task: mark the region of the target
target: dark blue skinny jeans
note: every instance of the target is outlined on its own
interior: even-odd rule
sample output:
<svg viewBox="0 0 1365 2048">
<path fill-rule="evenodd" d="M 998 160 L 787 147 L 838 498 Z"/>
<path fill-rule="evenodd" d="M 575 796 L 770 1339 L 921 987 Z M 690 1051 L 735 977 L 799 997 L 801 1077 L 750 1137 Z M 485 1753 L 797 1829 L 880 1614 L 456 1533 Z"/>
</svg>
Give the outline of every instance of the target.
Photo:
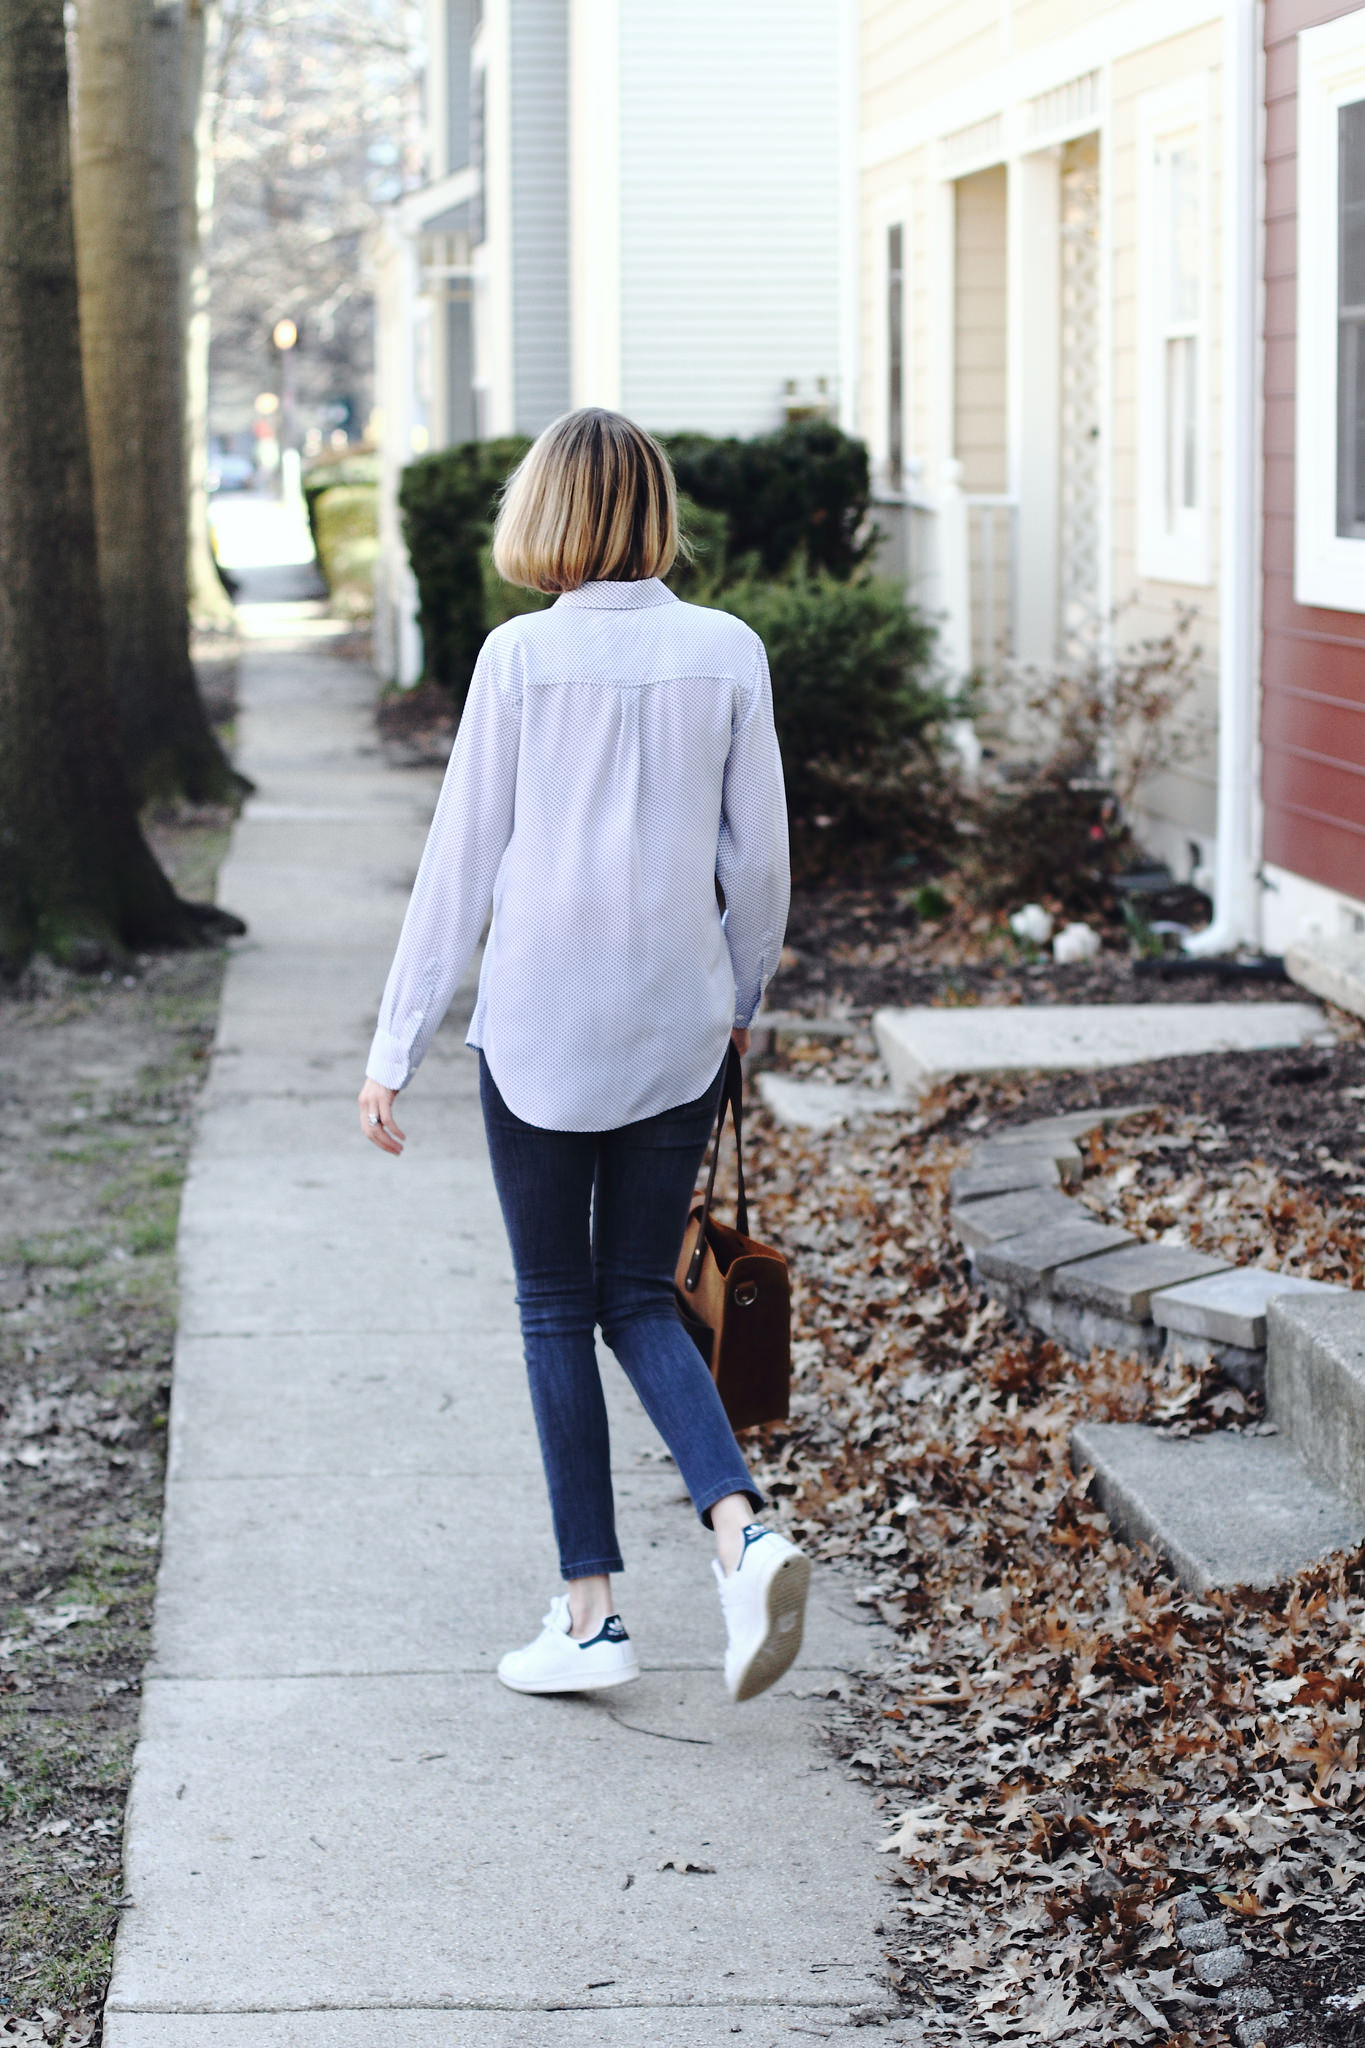
<svg viewBox="0 0 1365 2048">
<path fill-rule="evenodd" d="M 720 1077 L 696 1100 L 618 1129 L 596 1133 L 550 1131 L 526 1124 L 507 1107 L 481 1053 L 480 1090 L 493 1173 L 511 1245 L 528 1376 L 564 1579 L 611 1573 L 623 1569 L 615 1529 L 608 1423 L 593 1335 L 598 1326 L 674 1458 L 703 1523 L 716 1500 L 746 1492 L 755 1508 L 762 1506 L 708 1370 L 677 1316 L 673 1294 L 676 1259 L 718 1099 Z"/>
</svg>

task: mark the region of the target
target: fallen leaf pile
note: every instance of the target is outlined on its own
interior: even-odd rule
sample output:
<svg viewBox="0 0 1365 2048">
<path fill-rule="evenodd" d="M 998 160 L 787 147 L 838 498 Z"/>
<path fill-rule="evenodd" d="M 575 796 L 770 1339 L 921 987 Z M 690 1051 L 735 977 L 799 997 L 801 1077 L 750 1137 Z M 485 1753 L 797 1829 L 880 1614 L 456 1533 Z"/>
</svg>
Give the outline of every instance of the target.
<svg viewBox="0 0 1365 2048">
<path fill-rule="evenodd" d="M 1234 2014 L 1199 1987 L 1172 1927 L 1175 1896 L 1193 1888 L 1234 1924 L 1262 1970 L 1289 1969 L 1311 2006 L 1312 1968 L 1347 1948 L 1365 1897 L 1365 1780 L 1360 1733 L 1365 1691 L 1365 1554 L 1331 1559 L 1270 1595 L 1186 1595 L 1156 1559 L 1118 1545 L 1068 1462 L 1068 1431 L 1078 1418 L 1149 1418 L 1172 1389 L 1133 1361 L 1102 1352 L 1081 1363 L 1010 1320 L 974 1288 L 947 1222 L 947 1174 L 966 1155 L 961 1126 L 970 1102 L 946 1096 L 918 1118 L 900 1115 L 820 1137 L 753 1120 L 751 1180 L 758 1193 L 753 1228 L 786 1250 L 793 1268 L 797 1371 L 792 1423 L 766 1433 L 759 1471 L 788 1525 L 817 1556 L 850 1560 L 866 1577 L 862 1598 L 896 1634 L 890 1665 L 848 1703 L 839 1739 L 850 1766 L 882 1789 L 888 1865 L 904 1912 L 892 1945 L 899 1982 L 935 2041 L 1229 2041 Z M 1275 1239 L 1318 1261 L 1324 1277 L 1357 1279 L 1361 1260 L 1343 1219 L 1307 1213 L 1226 1163 L 1227 1203 L 1211 1175 L 1192 1183 L 1199 1136 L 1174 1124 L 1175 1148 L 1154 1145 L 1165 1127 L 1151 1120 L 1093 1152 L 1087 1197 L 1154 1232 L 1160 1206 L 1248 1255 L 1258 1201 Z M 1359 2016 L 1321 2000 L 1288 2042 L 1358 2041 Z M 967 1117 L 971 1131 L 1003 1117 Z"/>
<path fill-rule="evenodd" d="M 1091 1135 L 1082 1199 L 1106 1220 L 1117 1221 L 1144 1238 L 1189 1244 L 1237 1263 L 1257 1263 L 1346 1286 L 1365 1285 L 1362 1245 L 1365 1234 L 1365 1187 L 1357 1179 L 1365 1170 L 1359 1160 L 1338 1160 L 1319 1147 L 1317 1165 L 1327 1181 L 1350 1182 L 1335 1198 L 1299 1186 L 1261 1158 L 1239 1158 L 1223 1125 L 1206 1117 L 1162 1111 L 1134 1129 Z"/>
</svg>

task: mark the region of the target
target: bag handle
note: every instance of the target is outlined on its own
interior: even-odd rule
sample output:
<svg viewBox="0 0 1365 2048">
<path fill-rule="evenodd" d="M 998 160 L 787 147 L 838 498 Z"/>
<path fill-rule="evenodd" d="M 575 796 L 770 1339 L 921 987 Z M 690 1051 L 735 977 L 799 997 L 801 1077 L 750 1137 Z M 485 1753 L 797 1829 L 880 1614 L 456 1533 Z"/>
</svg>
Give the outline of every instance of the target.
<svg viewBox="0 0 1365 2048">
<path fill-rule="evenodd" d="M 748 1217 L 742 1153 L 743 1089 L 743 1071 L 740 1055 L 732 1040 L 729 1045 L 719 1104 L 715 1136 L 704 1198 L 701 1207 L 698 1235 L 684 1281 L 686 1292 L 694 1292 L 699 1283 L 707 1242 L 707 1230 L 714 1192 L 720 1144 L 727 1107 L 731 1112 L 735 1136 L 737 1163 L 737 1228 L 741 1235 L 748 1236 Z"/>
</svg>

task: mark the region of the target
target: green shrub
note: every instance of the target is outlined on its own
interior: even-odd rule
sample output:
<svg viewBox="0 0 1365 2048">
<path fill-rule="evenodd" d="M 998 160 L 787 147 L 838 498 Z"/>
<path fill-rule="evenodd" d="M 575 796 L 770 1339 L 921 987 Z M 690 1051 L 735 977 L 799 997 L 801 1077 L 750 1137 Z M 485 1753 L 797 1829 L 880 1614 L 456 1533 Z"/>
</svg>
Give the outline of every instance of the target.
<svg viewBox="0 0 1365 2048">
<path fill-rule="evenodd" d="M 364 486 L 378 487 L 380 480 L 380 466 L 378 454 L 365 448 L 327 453 L 315 459 L 303 473 L 301 482 L 315 548 L 318 543 L 316 505 L 321 496 L 337 487 Z"/>
<path fill-rule="evenodd" d="M 822 574 L 775 582 L 751 578 L 729 585 L 716 602 L 747 622 L 764 640 L 772 673 L 775 717 L 784 760 L 796 873 L 806 879 L 845 868 L 878 866 L 913 847 L 938 848 L 947 836 L 948 781 L 940 759 L 939 730 L 957 712 L 933 676 L 934 630 L 923 614 L 906 605 L 898 585 L 873 581 L 844 582 Z"/>
<path fill-rule="evenodd" d="M 485 580 L 485 560 L 500 489 L 531 444 L 522 437 L 465 443 L 424 456 L 405 469 L 399 495 L 404 534 L 419 594 L 419 622 L 424 645 L 425 679 L 437 681 L 462 706 L 479 650 L 491 624 Z"/>
<path fill-rule="evenodd" d="M 724 586 L 729 564 L 730 543 L 729 522 L 722 511 L 700 505 L 680 490 L 678 502 L 679 526 L 683 544 L 673 566 L 665 580 L 679 597 L 692 602 L 707 602 Z"/>
<path fill-rule="evenodd" d="M 377 485 L 366 483 L 337 484 L 317 493 L 310 508 L 318 562 L 327 585 L 333 613 L 348 618 L 368 617 L 373 609 L 374 572 L 379 550 Z"/>
<path fill-rule="evenodd" d="M 695 554 L 681 557 L 667 580 L 679 596 L 707 602 L 731 580 L 812 572 L 847 580 L 866 559 L 873 541 L 865 528 L 869 487 L 866 448 L 824 421 L 807 421 L 746 441 L 682 434 L 666 440 L 679 478 L 682 526 Z M 543 603 L 535 593 L 514 591 L 493 572 L 488 552 L 499 490 L 530 444 L 521 437 L 466 443 L 419 458 L 405 470 L 399 496 L 404 532 L 417 585 L 427 680 L 435 680 L 461 704 L 482 642 L 492 626 Z"/>
<path fill-rule="evenodd" d="M 718 439 L 684 432 L 664 438 L 681 491 L 706 511 L 723 513 L 728 527 L 727 553 L 736 570 L 750 556 L 759 571 L 770 577 L 783 576 L 796 567 L 846 580 L 868 560 L 876 537 L 867 527 L 870 487 L 867 447 L 827 421 L 804 421 L 758 437 Z"/>
</svg>

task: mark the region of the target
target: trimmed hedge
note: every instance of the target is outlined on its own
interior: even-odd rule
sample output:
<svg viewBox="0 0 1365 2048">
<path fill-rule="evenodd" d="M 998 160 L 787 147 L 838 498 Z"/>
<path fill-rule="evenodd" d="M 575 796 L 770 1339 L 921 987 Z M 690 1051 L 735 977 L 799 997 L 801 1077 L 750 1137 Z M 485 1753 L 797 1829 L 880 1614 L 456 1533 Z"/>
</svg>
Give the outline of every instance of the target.
<svg viewBox="0 0 1365 2048">
<path fill-rule="evenodd" d="M 827 421 L 804 421 L 749 439 L 717 439 L 687 432 L 664 437 L 680 489 L 705 510 L 722 514 L 728 527 L 727 557 L 737 571 L 747 560 L 767 577 L 781 577 L 798 568 L 847 580 L 868 561 L 877 537 L 869 527 L 870 477 L 866 446 Z"/>
<path fill-rule="evenodd" d="M 680 596 L 705 601 L 736 578 L 810 571 L 845 581 L 861 569 L 875 538 L 865 530 L 869 496 L 868 458 L 864 446 L 826 422 L 810 420 L 747 441 L 681 433 L 665 440 L 679 480 L 683 529 L 695 549 L 695 560 L 680 559 L 667 580 Z M 487 554 L 499 491 L 531 444 L 519 436 L 466 443 L 421 457 L 404 471 L 399 500 L 405 538 L 417 583 L 426 673 L 462 703 L 483 637 L 500 619 L 536 606 L 534 596 L 510 592 L 492 570 Z"/>
<path fill-rule="evenodd" d="M 877 864 L 913 848 L 936 846 L 944 841 L 945 778 L 940 765 L 939 728 L 957 713 L 933 679 L 934 629 L 893 584 L 870 581 L 862 566 L 873 542 L 865 532 L 869 470 L 865 448 L 825 422 L 805 422 L 747 442 L 678 434 L 667 441 L 679 479 L 681 522 L 692 559 L 680 558 L 667 579 L 679 596 L 730 610 L 756 629 L 768 648 L 778 729 L 786 766 L 795 866 L 803 876 Z M 462 704 L 480 647 L 493 625 L 549 601 L 505 584 L 492 568 L 489 550 L 499 491 L 530 443 L 512 438 L 449 448 L 417 460 L 404 473 L 399 503 L 419 594 L 427 676 Z"/>
<path fill-rule="evenodd" d="M 899 585 L 874 580 L 847 582 L 822 574 L 776 582 L 750 578 L 728 586 L 714 602 L 747 622 L 765 642 L 773 684 L 774 712 L 784 762 L 796 874 L 805 880 L 840 869 L 876 867 L 912 848 L 936 849 L 944 843 L 949 788 L 941 763 L 940 730 L 959 711 L 934 678 L 935 630 L 923 614 L 906 605 Z"/>
<path fill-rule="evenodd" d="M 379 551 L 377 486 L 370 483 L 341 483 L 316 492 L 309 507 L 319 567 L 327 584 L 331 611 L 337 616 L 356 619 L 369 617 L 373 610 L 374 573 Z"/>
<path fill-rule="evenodd" d="M 526 438 L 510 437 L 465 443 L 424 456 L 405 469 L 398 497 L 404 533 L 419 594 L 419 619 L 425 655 L 425 679 L 437 681 L 462 706 L 478 653 L 490 627 L 483 564 L 502 485 L 532 444 Z"/>
</svg>

